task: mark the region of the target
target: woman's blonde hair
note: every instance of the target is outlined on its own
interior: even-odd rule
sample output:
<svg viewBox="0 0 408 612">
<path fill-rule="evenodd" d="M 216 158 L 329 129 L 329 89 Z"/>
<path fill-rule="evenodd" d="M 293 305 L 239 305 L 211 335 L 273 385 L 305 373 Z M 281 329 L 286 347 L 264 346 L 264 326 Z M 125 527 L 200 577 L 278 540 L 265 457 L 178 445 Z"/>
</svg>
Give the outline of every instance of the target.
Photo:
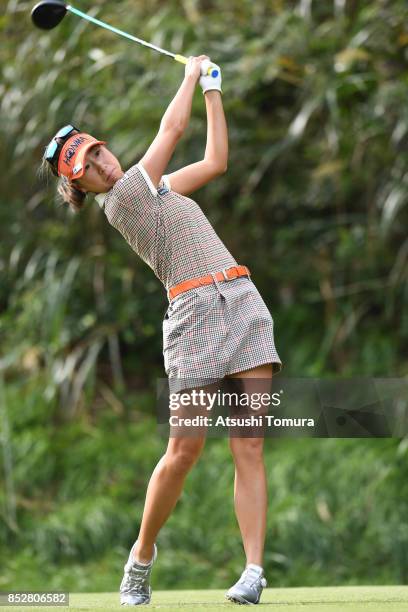
<svg viewBox="0 0 408 612">
<path fill-rule="evenodd" d="M 57 192 L 59 196 L 59 201 L 62 205 L 67 204 L 72 211 L 79 212 L 84 207 L 87 193 L 83 192 L 76 188 L 72 182 L 66 177 L 62 175 L 59 178 L 57 186 Z M 42 180 L 45 176 L 47 180 L 53 176 L 58 176 L 56 165 L 45 159 L 45 150 L 42 161 L 38 171 L 38 175 Z M 64 138 L 59 138 L 58 143 L 62 146 L 65 140 Z M 71 132 L 70 136 L 80 131 L 76 130 Z"/>
</svg>

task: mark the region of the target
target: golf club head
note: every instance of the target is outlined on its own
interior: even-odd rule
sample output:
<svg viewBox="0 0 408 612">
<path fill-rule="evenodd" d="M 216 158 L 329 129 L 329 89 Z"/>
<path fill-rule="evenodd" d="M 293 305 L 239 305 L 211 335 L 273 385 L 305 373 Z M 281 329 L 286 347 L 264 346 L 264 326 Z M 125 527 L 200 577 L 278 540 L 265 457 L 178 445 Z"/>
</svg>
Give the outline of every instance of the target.
<svg viewBox="0 0 408 612">
<path fill-rule="evenodd" d="M 50 30 L 59 24 L 62 20 L 67 12 L 66 3 L 56 0 L 44 0 L 35 5 L 31 12 L 31 17 L 34 24 L 41 29 Z"/>
</svg>

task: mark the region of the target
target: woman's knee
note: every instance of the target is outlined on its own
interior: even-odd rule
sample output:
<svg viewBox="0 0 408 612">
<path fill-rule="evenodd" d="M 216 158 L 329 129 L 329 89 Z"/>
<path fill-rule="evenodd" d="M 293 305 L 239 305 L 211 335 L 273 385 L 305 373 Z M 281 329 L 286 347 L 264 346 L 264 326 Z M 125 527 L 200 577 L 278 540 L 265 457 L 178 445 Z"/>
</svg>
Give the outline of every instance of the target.
<svg viewBox="0 0 408 612">
<path fill-rule="evenodd" d="M 263 445 L 264 441 L 263 437 L 250 437 L 244 438 L 234 437 L 230 437 L 229 442 L 229 446 L 235 461 L 241 461 L 250 462 L 260 460 L 263 458 Z"/>
<path fill-rule="evenodd" d="M 192 437 L 190 438 L 172 438 L 169 443 L 166 453 L 166 463 L 170 464 L 172 468 L 180 472 L 186 472 L 193 466 L 198 459 L 203 449 L 205 443 L 205 439 Z"/>
</svg>

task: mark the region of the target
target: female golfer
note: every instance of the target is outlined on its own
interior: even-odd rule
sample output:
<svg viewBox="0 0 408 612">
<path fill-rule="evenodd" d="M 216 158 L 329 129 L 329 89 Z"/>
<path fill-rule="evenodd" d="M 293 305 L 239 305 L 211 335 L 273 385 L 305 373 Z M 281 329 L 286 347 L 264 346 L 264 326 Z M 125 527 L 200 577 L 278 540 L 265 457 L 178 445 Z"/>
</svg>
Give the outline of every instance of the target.
<svg viewBox="0 0 408 612">
<path fill-rule="evenodd" d="M 273 319 L 250 277 L 249 269 L 236 261 L 220 239 L 196 202 L 186 196 L 226 171 L 228 154 L 228 136 L 221 95 L 221 69 L 218 77 L 200 76 L 200 65 L 208 56 L 189 57 L 182 83 L 162 118 L 159 131 L 145 154 L 136 165 L 124 172 L 115 156 L 105 147 L 105 143 L 69 125 L 61 129 L 46 148 L 43 165 L 50 164 L 53 174 L 60 177 L 58 191 L 74 211 L 83 208 L 88 193 L 94 194 L 110 223 L 121 233 L 132 248 L 153 270 L 167 290 L 169 304 L 163 322 L 163 350 L 165 371 L 174 388 L 187 388 L 185 380 L 239 378 L 244 386 L 253 378 L 270 380 L 273 373 L 281 370 L 282 365 L 274 345 Z M 204 445 L 204 437 L 181 436 L 170 438 L 165 452 L 153 472 L 148 486 L 139 535 L 131 549 L 120 588 L 120 602 L 125 605 L 148 604 L 151 598 L 150 573 L 157 555 L 156 538 L 180 497 L 186 476 L 199 457 Z M 246 566 L 239 580 L 225 593 L 228 599 L 236 603 L 257 604 L 266 583 L 262 566 L 266 525 L 267 491 L 263 454 L 263 437 L 230 437 L 230 447 L 235 465 L 234 505 L 246 556 Z M 193 95 L 198 80 L 202 88 L 207 111 L 207 140 L 204 159 L 168 175 L 164 174 L 176 146 L 189 122 Z"/>
</svg>

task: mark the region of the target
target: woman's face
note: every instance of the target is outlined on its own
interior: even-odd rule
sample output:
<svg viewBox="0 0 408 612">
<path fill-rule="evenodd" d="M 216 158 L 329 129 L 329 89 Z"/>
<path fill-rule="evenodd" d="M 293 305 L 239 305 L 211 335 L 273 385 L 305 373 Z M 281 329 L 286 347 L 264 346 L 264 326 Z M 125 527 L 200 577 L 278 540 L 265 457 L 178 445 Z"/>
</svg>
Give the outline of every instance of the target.
<svg viewBox="0 0 408 612">
<path fill-rule="evenodd" d="M 83 192 L 104 193 L 111 189 L 114 184 L 122 177 L 124 173 L 121 168 L 120 164 L 116 157 L 103 145 L 98 144 L 90 148 L 86 153 L 84 162 L 85 166 L 85 171 L 82 177 L 70 181 L 78 189 Z"/>
</svg>

